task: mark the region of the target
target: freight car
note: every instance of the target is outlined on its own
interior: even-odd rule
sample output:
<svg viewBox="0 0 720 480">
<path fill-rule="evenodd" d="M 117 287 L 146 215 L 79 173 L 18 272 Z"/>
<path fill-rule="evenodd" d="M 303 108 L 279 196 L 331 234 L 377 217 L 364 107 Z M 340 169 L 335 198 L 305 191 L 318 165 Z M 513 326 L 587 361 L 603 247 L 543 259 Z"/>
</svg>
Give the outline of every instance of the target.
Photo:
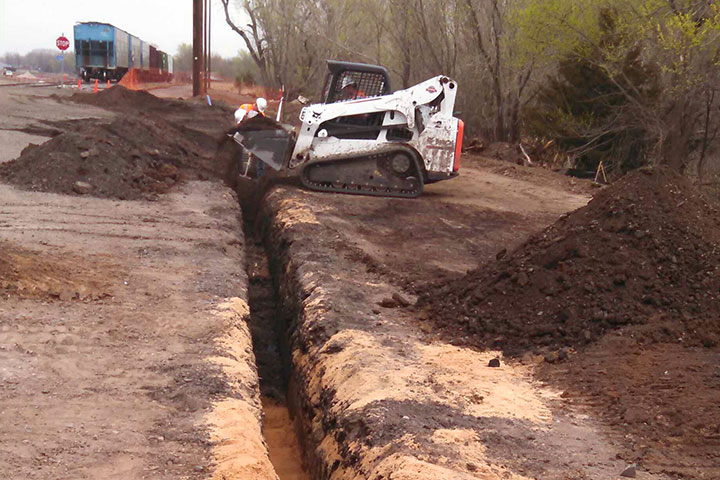
<svg viewBox="0 0 720 480">
<path fill-rule="evenodd" d="M 173 60 L 171 56 L 152 45 L 108 23 L 96 22 L 81 22 L 74 25 L 74 35 L 76 62 L 79 76 L 86 81 L 93 79 L 106 80 L 120 80 L 129 69 L 136 69 L 152 80 L 167 81 L 172 80 L 173 70 Z"/>
</svg>

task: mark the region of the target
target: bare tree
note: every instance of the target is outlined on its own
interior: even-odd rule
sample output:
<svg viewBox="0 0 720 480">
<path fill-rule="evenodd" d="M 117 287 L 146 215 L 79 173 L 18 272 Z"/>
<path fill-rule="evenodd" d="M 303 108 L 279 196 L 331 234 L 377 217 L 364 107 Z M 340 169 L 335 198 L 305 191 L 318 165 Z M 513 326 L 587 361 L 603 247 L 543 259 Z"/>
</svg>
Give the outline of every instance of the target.
<svg viewBox="0 0 720 480">
<path fill-rule="evenodd" d="M 243 0 L 243 12 L 247 14 L 250 22 L 242 28 L 232 19 L 229 10 L 230 0 L 221 0 L 225 13 L 226 23 L 237 33 L 241 36 L 252 58 L 259 70 L 264 84 L 269 86 L 271 84 L 270 77 L 268 70 L 266 54 L 266 41 L 255 12 L 258 7 L 255 2 L 248 0 Z"/>
</svg>

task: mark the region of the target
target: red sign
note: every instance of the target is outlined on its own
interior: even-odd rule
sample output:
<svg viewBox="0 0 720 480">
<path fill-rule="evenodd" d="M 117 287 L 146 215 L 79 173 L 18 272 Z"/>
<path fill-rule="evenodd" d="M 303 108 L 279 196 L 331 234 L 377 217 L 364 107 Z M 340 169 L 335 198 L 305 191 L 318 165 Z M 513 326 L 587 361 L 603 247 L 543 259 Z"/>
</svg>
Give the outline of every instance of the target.
<svg viewBox="0 0 720 480">
<path fill-rule="evenodd" d="M 57 38 L 56 43 L 57 48 L 58 48 L 63 51 L 68 49 L 70 45 L 70 44 L 69 40 L 65 37 L 61 36 Z"/>
</svg>

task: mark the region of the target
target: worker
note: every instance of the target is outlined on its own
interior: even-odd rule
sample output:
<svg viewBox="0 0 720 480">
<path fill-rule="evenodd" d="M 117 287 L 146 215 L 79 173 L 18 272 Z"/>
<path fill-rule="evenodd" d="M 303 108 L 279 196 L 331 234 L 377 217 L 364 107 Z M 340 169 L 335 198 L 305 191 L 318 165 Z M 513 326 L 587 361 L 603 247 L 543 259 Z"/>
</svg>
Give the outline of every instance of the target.
<svg viewBox="0 0 720 480">
<path fill-rule="evenodd" d="M 259 96 L 254 103 L 243 104 L 236 110 L 234 114 L 236 125 L 240 125 L 244 121 L 260 115 L 265 118 L 265 111 L 267 107 L 267 100 Z M 240 163 L 241 169 L 247 170 L 252 162 L 253 160 L 253 154 L 244 150 L 241 152 Z M 264 173 L 264 162 L 260 161 L 256 161 L 256 176 L 258 179 L 262 177 Z"/>
<path fill-rule="evenodd" d="M 252 118 L 258 115 L 262 115 L 264 118 L 267 105 L 267 100 L 259 96 L 254 103 L 242 104 L 234 113 L 236 124 L 239 124 L 245 120 Z"/>
<path fill-rule="evenodd" d="M 340 95 L 340 100 L 350 100 L 364 98 L 367 96 L 358 88 L 358 82 L 351 76 L 349 75 L 344 77 L 341 84 Z"/>
</svg>

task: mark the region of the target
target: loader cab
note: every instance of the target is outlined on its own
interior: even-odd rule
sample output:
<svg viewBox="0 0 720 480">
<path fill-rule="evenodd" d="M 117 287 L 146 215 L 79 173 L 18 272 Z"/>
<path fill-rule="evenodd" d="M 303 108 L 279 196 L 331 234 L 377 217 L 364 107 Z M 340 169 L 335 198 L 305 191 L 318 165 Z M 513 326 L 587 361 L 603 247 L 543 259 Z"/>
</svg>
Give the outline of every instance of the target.
<svg viewBox="0 0 720 480">
<path fill-rule="evenodd" d="M 391 93 L 390 79 L 388 71 L 384 67 L 366 64 L 328 60 L 328 76 L 326 80 L 322 98 L 325 104 L 330 104 L 381 96 Z M 329 135 L 341 139 L 355 140 L 360 139 L 371 140 L 377 138 L 382 128 L 384 112 L 358 114 L 337 117 L 325 122 L 320 126 L 319 131 L 323 130 Z"/>
<path fill-rule="evenodd" d="M 388 71 L 381 66 L 332 60 L 327 60 L 328 70 L 329 70 L 322 96 L 325 104 L 385 95 L 391 93 L 390 77 Z"/>
</svg>

